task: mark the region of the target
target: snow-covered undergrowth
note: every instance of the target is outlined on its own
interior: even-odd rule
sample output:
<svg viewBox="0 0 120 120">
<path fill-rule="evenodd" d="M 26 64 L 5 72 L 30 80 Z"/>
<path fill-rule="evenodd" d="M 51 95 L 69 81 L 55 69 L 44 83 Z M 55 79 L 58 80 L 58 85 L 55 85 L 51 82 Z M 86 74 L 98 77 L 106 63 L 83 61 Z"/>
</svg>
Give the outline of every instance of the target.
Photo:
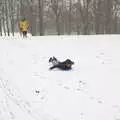
<svg viewBox="0 0 120 120">
<path fill-rule="evenodd" d="M 120 97 L 119 93 L 120 87 L 120 56 L 119 52 L 120 48 L 120 36 L 114 35 L 85 36 L 56 36 L 34 37 L 28 36 L 28 38 L 22 38 L 18 35 L 11 37 L 1 37 L 0 40 L 0 120 L 65 120 L 120 120 Z M 68 71 L 61 71 L 57 69 L 50 71 L 49 68 L 50 66 L 48 62 L 49 58 L 53 56 L 57 57 L 61 62 L 68 58 L 74 61 L 75 63 L 72 70 Z"/>
</svg>

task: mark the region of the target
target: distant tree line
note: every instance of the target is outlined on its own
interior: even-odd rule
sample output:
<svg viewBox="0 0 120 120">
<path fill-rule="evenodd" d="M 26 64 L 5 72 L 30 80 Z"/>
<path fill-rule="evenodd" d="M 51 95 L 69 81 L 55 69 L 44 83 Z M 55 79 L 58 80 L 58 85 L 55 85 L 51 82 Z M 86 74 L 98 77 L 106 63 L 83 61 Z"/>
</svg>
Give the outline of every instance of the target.
<svg viewBox="0 0 120 120">
<path fill-rule="evenodd" d="M 13 37 L 15 32 L 19 32 L 18 24 L 21 18 L 24 17 L 29 21 L 30 25 L 29 32 L 34 36 L 39 35 L 43 36 L 44 35 L 71 35 L 75 34 L 79 35 L 81 34 L 85 35 L 96 34 L 119 34 L 120 32 L 120 0 L 0 0 L 0 35 L 4 34 L 9 36 L 11 32 L 12 33 Z"/>
</svg>

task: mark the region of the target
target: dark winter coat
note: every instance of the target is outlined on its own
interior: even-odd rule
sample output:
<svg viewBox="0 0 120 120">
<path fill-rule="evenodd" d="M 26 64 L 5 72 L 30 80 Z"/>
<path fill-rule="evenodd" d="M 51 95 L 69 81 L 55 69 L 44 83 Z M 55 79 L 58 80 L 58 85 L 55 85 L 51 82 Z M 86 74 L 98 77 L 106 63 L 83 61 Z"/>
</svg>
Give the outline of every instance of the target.
<svg viewBox="0 0 120 120">
<path fill-rule="evenodd" d="M 58 68 L 62 70 L 70 70 L 71 69 L 73 64 L 75 63 L 69 59 L 68 59 L 63 62 L 58 62 L 58 64 L 56 64 L 51 67 L 50 66 L 50 70 L 55 69 L 53 68 Z"/>
</svg>

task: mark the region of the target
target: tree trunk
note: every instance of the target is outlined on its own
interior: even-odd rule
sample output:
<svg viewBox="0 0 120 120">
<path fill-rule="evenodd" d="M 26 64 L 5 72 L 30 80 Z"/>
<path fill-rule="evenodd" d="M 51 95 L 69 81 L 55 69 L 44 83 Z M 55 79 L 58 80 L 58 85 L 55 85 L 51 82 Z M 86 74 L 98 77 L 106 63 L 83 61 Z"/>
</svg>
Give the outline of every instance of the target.
<svg viewBox="0 0 120 120">
<path fill-rule="evenodd" d="M 113 21 L 112 29 L 112 31 L 113 29 L 112 34 L 118 34 L 118 25 L 117 21 L 118 19 L 116 15 Z"/>
<path fill-rule="evenodd" d="M 40 32 L 40 36 L 43 36 L 44 34 L 44 24 L 43 20 L 44 12 L 44 0 L 38 0 L 39 4 L 38 2 L 39 6 L 39 20 Z"/>
<path fill-rule="evenodd" d="M 29 20 L 30 18 L 30 31 L 33 37 L 34 36 L 37 34 L 36 31 L 36 14 L 32 13 L 35 12 L 36 13 L 37 12 L 36 9 L 33 11 L 33 4 L 34 4 L 33 0 L 31 0 L 30 9 L 30 14 L 31 12 L 30 16 Z"/>
<path fill-rule="evenodd" d="M 78 10 L 76 9 L 75 13 L 75 17 L 76 21 L 75 19 L 76 27 L 76 31 L 77 35 L 80 35 L 80 18 Z"/>
<path fill-rule="evenodd" d="M 94 5 L 95 13 L 95 30 L 96 34 L 100 34 L 101 33 L 100 30 L 100 18 L 101 20 L 100 13 L 101 13 L 100 8 L 101 1 L 99 0 L 100 1 L 95 1 Z"/>
<path fill-rule="evenodd" d="M 72 17 L 71 19 L 72 15 L 71 16 L 72 12 L 72 2 L 73 1 L 69 0 L 69 21 L 68 32 L 69 36 L 70 35 L 72 30 L 71 25 Z"/>
<path fill-rule="evenodd" d="M 64 36 L 65 30 L 65 22 L 64 9 L 65 5 L 64 4 L 64 0 L 62 0 L 62 16 L 61 17 L 62 23 L 61 27 L 62 25 L 62 33 Z"/>
<path fill-rule="evenodd" d="M 10 35 L 9 22 L 8 12 L 7 8 L 8 10 L 7 6 L 8 8 L 7 4 L 7 0 L 5 0 L 5 11 L 6 21 L 7 33 L 9 37 Z"/>
<path fill-rule="evenodd" d="M 20 17 L 25 17 L 25 7 L 23 3 L 23 0 L 20 0 Z"/>
<path fill-rule="evenodd" d="M 111 32 L 111 26 L 112 12 L 112 0 L 105 0 L 105 32 L 106 34 L 110 34 Z"/>
<path fill-rule="evenodd" d="M 12 34 L 14 37 L 14 17 L 13 19 L 14 10 L 13 3 L 14 5 L 13 0 L 8 0 L 9 5 L 10 17 L 11 29 Z"/>
<path fill-rule="evenodd" d="M 1 24 L 2 20 L 0 18 L 0 36 L 2 36 L 2 22 Z"/>
<path fill-rule="evenodd" d="M 2 0 L 0 2 L 0 36 L 2 36 L 2 22 L 1 24 L 3 15 L 2 12 Z"/>
<path fill-rule="evenodd" d="M 3 15 L 2 13 L 2 20 L 1 18 L 2 22 L 2 24 L 5 37 L 6 35 L 5 21 L 5 6 L 3 4 L 2 11 Z"/>
<path fill-rule="evenodd" d="M 20 3 L 18 1 L 17 6 L 17 25 L 19 32 L 20 32 L 19 27 L 20 15 Z M 22 33 L 20 33 L 20 34 L 21 34 Z"/>
<path fill-rule="evenodd" d="M 86 5 L 87 4 L 85 8 L 84 21 L 83 20 L 84 24 L 84 35 L 88 35 L 89 34 L 88 31 L 88 9 L 89 3 L 87 1 Z"/>
<path fill-rule="evenodd" d="M 2 19 L 3 27 L 4 34 L 6 37 L 6 33 L 5 22 L 5 18 Z"/>
<path fill-rule="evenodd" d="M 62 34 L 60 32 L 60 26 L 59 19 L 59 15 L 56 15 L 56 25 L 57 35 L 58 35 Z"/>
<path fill-rule="evenodd" d="M 12 31 L 12 35 L 14 36 L 15 28 L 14 15 L 14 2 L 15 1 L 11 0 L 12 5 L 11 6 L 12 14 L 11 19 L 11 23 L 12 27 L 11 25 L 12 29 L 11 27 Z"/>
</svg>

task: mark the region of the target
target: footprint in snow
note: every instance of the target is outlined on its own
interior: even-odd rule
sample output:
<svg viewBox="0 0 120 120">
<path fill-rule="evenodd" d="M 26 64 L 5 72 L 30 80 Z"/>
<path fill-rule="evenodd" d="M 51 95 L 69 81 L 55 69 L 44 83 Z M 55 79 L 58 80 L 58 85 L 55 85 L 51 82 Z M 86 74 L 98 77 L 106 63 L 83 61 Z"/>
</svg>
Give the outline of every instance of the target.
<svg viewBox="0 0 120 120">
<path fill-rule="evenodd" d="M 58 83 L 58 86 L 62 86 L 62 83 Z"/>
<path fill-rule="evenodd" d="M 104 52 L 100 52 L 100 55 L 104 55 Z"/>
<path fill-rule="evenodd" d="M 40 76 L 40 79 L 46 79 L 46 76 Z"/>
<path fill-rule="evenodd" d="M 103 101 L 101 100 L 96 101 L 101 104 L 103 104 Z"/>
<path fill-rule="evenodd" d="M 70 89 L 70 87 L 66 86 L 63 87 L 68 90 Z"/>
<path fill-rule="evenodd" d="M 96 98 L 92 96 L 88 97 L 92 100 L 94 100 Z"/>
<path fill-rule="evenodd" d="M 48 93 L 44 90 L 38 90 L 40 89 L 36 90 L 35 91 L 36 95 L 40 97 L 41 100 L 45 99 L 47 94 Z"/>
<path fill-rule="evenodd" d="M 98 99 L 98 100 L 93 96 L 88 97 L 92 100 L 94 100 L 98 102 L 96 103 L 103 104 L 103 101 Z"/>
<path fill-rule="evenodd" d="M 79 91 L 83 91 L 85 88 L 86 83 L 81 80 L 79 80 L 78 83 L 78 88 L 75 90 Z"/>
<path fill-rule="evenodd" d="M 11 112 L 8 114 L 10 114 L 10 118 L 13 119 L 15 119 L 15 115 Z"/>
<path fill-rule="evenodd" d="M 64 89 L 70 90 L 70 87 L 66 86 L 61 83 L 58 83 L 58 86 L 63 86 Z"/>
</svg>

